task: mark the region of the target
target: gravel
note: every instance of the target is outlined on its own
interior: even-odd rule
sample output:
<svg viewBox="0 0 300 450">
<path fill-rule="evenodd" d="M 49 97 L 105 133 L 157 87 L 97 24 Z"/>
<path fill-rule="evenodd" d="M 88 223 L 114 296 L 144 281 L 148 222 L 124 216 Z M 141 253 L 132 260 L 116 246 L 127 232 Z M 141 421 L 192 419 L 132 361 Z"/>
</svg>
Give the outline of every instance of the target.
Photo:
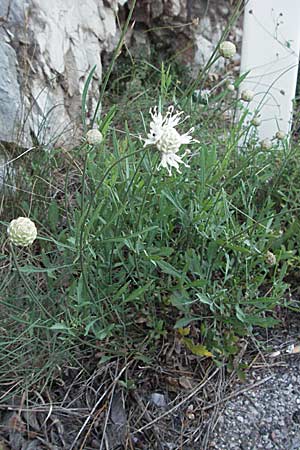
<svg viewBox="0 0 300 450">
<path fill-rule="evenodd" d="M 249 389 L 226 403 L 210 441 L 210 449 L 221 450 L 300 450 L 300 361 L 299 356 L 293 355 L 284 361 L 285 367 L 268 367 L 261 370 L 253 370 L 249 375 L 244 387 Z M 264 383 L 251 389 L 251 385 L 268 377 L 272 377 Z"/>
</svg>

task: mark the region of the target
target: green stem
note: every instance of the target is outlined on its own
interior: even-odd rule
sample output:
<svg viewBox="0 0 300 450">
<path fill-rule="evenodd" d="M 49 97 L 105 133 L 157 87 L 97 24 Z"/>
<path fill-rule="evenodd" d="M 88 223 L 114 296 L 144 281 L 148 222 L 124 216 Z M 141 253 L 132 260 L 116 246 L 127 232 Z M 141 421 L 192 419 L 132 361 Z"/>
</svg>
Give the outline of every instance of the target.
<svg viewBox="0 0 300 450">
<path fill-rule="evenodd" d="M 141 207 L 139 211 L 138 219 L 137 221 L 136 230 L 139 231 L 140 224 L 142 215 L 146 201 L 146 199 L 151 182 L 153 178 L 154 170 L 152 170 L 150 174 L 146 188 L 143 199 Z M 139 279 L 140 277 L 140 275 L 137 261 L 136 254 L 135 252 L 134 255 L 134 259 L 137 272 Z M 154 164 L 154 168 L 156 168 L 158 160 L 160 156 L 160 154 L 158 154 Z M 138 237 L 134 245 L 136 245 L 139 238 Z"/>
<path fill-rule="evenodd" d="M 197 86 L 201 90 L 208 73 L 208 71 L 211 67 L 216 61 L 219 57 L 218 53 L 219 45 L 217 45 L 214 50 L 204 68 L 199 70 L 198 74 L 195 80 L 191 82 L 187 88 L 184 93 L 184 98 L 188 98 L 192 93 Z M 230 29 L 234 23 L 241 12 L 242 7 L 243 3 L 243 0 L 239 0 L 239 1 L 230 19 L 228 24 L 223 32 L 219 41 L 219 43 L 225 39 L 228 34 Z"/>
<path fill-rule="evenodd" d="M 18 264 L 16 255 L 12 243 L 10 246 L 13 259 L 16 268 L 18 273 L 24 284 L 29 294 L 37 305 L 38 305 L 49 318 L 54 319 L 51 315 L 44 306 L 43 306 L 38 298 L 29 285 L 27 280 L 20 268 Z"/>
<path fill-rule="evenodd" d="M 98 112 L 99 109 L 102 102 L 105 91 L 111 74 L 116 60 L 118 58 L 119 54 L 124 42 L 125 35 L 128 29 L 131 18 L 135 7 L 136 1 L 137 0 L 133 0 L 132 3 L 128 16 L 123 29 L 112 59 L 105 77 L 103 81 L 100 94 L 95 110 L 91 123 L 91 128 L 92 128 L 97 116 Z"/>
</svg>

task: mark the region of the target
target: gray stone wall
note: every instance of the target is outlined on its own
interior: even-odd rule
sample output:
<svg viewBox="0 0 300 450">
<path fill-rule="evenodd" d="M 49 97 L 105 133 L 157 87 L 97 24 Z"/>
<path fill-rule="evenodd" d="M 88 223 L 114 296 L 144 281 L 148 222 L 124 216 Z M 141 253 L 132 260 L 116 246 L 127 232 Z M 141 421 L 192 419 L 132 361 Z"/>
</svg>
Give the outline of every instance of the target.
<svg viewBox="0 0 300 450">
<path fill-rule="evenodd" d="M 109 55 L 115 47 L 119 37 L 119 30 L 117 24 L 117 13 L 121 21 L 125 19 L 131 1 L 123 0 L 0 0 L 0 141 L 15 142 L 26 148 L 36 141 L 49 146 L 57 144 L 62 145 L 76 143 L 80 135 L 80 115 L 81 97 L 85 81 L 92 67 L 97 66 L 90 89 L 89 106 L 91 111 L 96 102 L 102 75 L 102 60 L 104 54 Z M 175 54 L 183 61 L 190 64 L 195 68 L 205 63 L 219 39 L 231 12 L 230 1 L 186 0 L 138 0 L 134 14 L 136 26 L 127 33 L 126 40 L 127 45 L 140 49 L 145 56 L 145 48 L 152 45 Z M 237 26 L 235 35 L 239 38 L 241 33 Z"/>
</svg>

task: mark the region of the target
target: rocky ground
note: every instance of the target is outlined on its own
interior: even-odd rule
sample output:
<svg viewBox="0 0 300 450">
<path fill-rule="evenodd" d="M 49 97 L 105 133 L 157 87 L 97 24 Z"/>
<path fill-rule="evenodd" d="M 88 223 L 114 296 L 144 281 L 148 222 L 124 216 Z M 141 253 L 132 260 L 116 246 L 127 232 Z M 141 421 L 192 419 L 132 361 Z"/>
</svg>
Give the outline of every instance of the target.
<svg viewBox="0 0 300 450">
<path fill-rule="evenodd" d="M 268 335 L 256 335 L 252 345 L 248 341 L 241 359 L 248 362 L 245 382 L 240 381 L 235 370 L 230 373 L 225 366 L 217 367 L 206 358 L 200 362 L 185 355 L 185 359 L 165 361 L 165 365 L 145 365 L 135 361 L 125 364 L 120 361 L 113 361 L 94 368 L 89 378 L 83 369 L 72 367 L 64 369 L 57 380 L 53 382 L 51 389 L 23 391 L 9 398 L 1 391 L 0 395 L 5 401 L 0 401 L 0 450 L 148 450 L 300 450 L 300 336 L 300 321 L 293 314 L 293 323 Z"/>
<path fill-rule="evenodd" d="M 228 401 L 218 420 L 210 445 L 210 449 L 224 450 L 300 450 L 300 358 L 296 356 L 291 356 L 279 367 L 270 365 L 260 370 L 253 370 L 245 391 L 234 399 Z M 255 387 L 256 382 L 263 382 Z"/>
</svg>

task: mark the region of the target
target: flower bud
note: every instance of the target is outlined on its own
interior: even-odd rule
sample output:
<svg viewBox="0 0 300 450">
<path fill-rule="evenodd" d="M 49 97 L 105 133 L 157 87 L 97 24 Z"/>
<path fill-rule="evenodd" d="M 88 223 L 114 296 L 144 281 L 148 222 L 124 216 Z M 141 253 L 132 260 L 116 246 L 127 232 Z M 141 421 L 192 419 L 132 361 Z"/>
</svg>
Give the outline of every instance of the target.
<svg viewBox="0 0 300 450">
<path fill-rule="evenodd" d="M 235 90 L 235 88 L 234 84 L 231 83 L 227 85 L 227 89 L 232 92 L 236 91 Z"/>
<path fill-rule="evenodd" d="M 251 120 L 251 124 L 256 127 L 260 126 L 261 124 L 261 120 L 257 117 L 255 117 Z"/>
<path fill-rule="evenodd" d="M 285 138 L 285 134 L 284 132 L 279 130 L 280 131 L 277 131 L 275 136 L 277 139 L 278 140 L 283 140 Z"/>
<path fill-rule="evenodd" d="M 98 129 L 95 128 L 88 131 L 86 135 L 86 140 L 88 144 L 93 145 L 98 145 L 102 142 L 103 138 L 102 134 L 101 133 Z"/>
<path fill-rule="evenodd" d="M 10 241 L 14 244 L 18 246 L 27 246 L 33 243 L 37 236 L 37 230 L 35 224 L 29 218 L 23 217 L 19 217 L 19 218 L 12 220 L 9 225 L 7 231 Z"/>
<path fill-rule="evenodd" d="M 272 147 L 272 143 L 270 139 L 267 138 L 261 141 L 261 148 L 264 150 L 270 150 Z"/>
<path fill-rule="evenodd" d="M 250 90 L 245 90 L 241 92 L 241 99 L 246 102 L 249 102 L 253 100 L 254 96 L 254 92 Z"/>
<path fill-rule="evenodd" d="M 272 266 L 276 264 L 276 257 L 271 251 L 267 251 L 265 260 L 268 265 Z"/>
<path fill-rule="evenodd" d="M 220 44 L 219 49 L 220 55 L 227 59 L 229 59 L 231 58 L 235 55 L 236 51 L 236 45 L 229 41 L 225 41 Z"/>
</svg>

